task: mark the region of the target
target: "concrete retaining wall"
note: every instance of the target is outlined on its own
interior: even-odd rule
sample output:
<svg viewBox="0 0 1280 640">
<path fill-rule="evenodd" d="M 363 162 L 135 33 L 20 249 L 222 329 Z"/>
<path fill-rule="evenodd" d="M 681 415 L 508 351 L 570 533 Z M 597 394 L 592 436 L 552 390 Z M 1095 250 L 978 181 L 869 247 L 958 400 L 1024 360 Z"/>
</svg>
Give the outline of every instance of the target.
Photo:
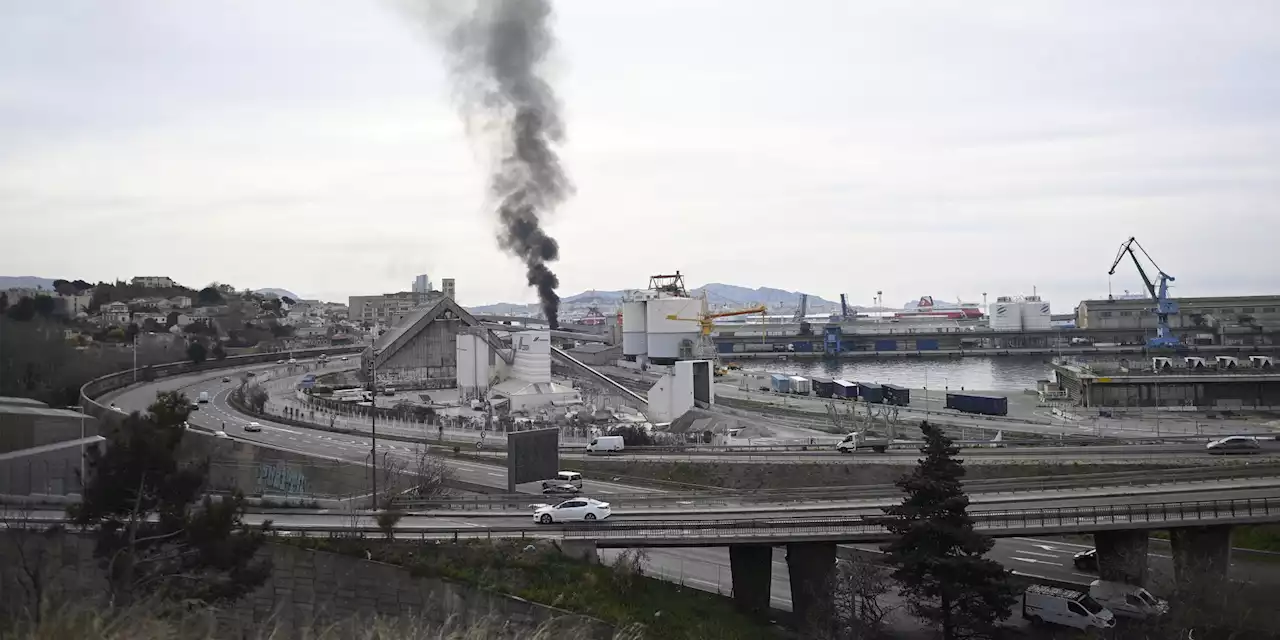
<svg viewBox="0 0 1280 640">
<path fill-rule="evenodd" d="M 256 637 L 265 633 L 264 624 L 274 624 L 289 635 L 303 635 L 306 626 L 331 623 L 352 617 L 415 615 L 430 624 L 461 623 L 492 617 L 514 630 L 531 629 L 551 619 L 564 626 L 585 625 L 590 631 L 586 637 L 576 632 L 573 637 L 611 638 L 613 629 L 602 622 L 502 594 L 490 592 L 443 579 L 414 577 L 402 568 L 341 555 L 305 550 L 285 544 L 266 544 L 260 553 L 273 561 L 273 575 L 252 594 L 216 613 L 221 624 L 216 637 L 237 637 L 246 632 Z M 65 534 L 46 539 L 34 536 L 24 537 L 26 557 L 31 558 L 47 550 L 44 567 L 57 602 L 80 600 L 99 603 L 106 593 L 106 578 L 92 557 L 94 539 L 87 535 Z M 0 532 L 0 565 L 7 569 L 0 573 L 0 614 L 15 614 L 30 604 L 28 591 L 20 582 L 18 540 L 12 532 Z M 555 632 L 549 637 L 569 637 Z"/>
</svg>

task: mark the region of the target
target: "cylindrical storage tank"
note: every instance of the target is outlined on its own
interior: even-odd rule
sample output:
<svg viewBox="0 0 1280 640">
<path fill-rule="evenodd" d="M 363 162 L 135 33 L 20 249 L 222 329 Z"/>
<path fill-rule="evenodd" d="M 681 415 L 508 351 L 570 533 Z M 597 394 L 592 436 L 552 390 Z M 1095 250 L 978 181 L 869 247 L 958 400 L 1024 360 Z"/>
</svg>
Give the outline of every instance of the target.
<svg viewBox="0 0 1280 640">
<path fill-rule="evenodd" d="M 645 301 L 632 301 L 622 303 L 622 320 L 623 354 L 629 356 L 643 355 L 647 353 L 646 305 Z"/>
<path fill-rule="evenodd" d="M 1052 329 L 1050 306 L 1047 301 L 1043 301 L 1037 296 L 1029 296 L 1021 304 L 1021 314 L 1022 330 L 1027 331 L 1046 331 Z"/>
<path fill-rule="evenodd" d="M 691 345 L 697 343 L 700 327 L 698 320 L 701 310 L 701 300 L 674 297 L 656 299 L 647 301 L 645 314 L 647 338 L 647 354 L 650 359 L 681 359 L 681 343 L 688 340 Z"/>
<path fill-rule="evenodd" d="M 989 325 L 992 330 L 1003 331 L 1021 331 L 1023 327 L 1021 305 L 1008 297 L 999 297 L 996 302 L 989 307 Z"/>
<path fill-rule="evenodd" d="M 531 383 L 543 383 L 550 382 L 551 377 L 550 372 L 550 339 L 549 330 L 517 332 L 513 334 L 514 360 L 511 371 L 512 377 Z"/>
</svg>

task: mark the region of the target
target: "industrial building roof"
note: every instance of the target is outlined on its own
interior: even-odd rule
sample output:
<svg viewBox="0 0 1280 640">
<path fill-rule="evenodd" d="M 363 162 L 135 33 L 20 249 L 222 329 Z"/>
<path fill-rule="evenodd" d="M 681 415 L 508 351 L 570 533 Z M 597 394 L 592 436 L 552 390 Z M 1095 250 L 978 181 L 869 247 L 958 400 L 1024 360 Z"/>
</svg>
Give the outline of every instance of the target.
<svg viewBox="0 0 1280 640">
<path fill-rule="evenodd" d="M 0 416 L 6 416 L 15 415 L 22 416 L 26 415 L 48 417 L 85 418 L 86 414 L 74 411 L 63 409 L 55 409 L 44 405 L 38 406 L 34 406 L 10 404 L 0 404 Z"/>
</svg>

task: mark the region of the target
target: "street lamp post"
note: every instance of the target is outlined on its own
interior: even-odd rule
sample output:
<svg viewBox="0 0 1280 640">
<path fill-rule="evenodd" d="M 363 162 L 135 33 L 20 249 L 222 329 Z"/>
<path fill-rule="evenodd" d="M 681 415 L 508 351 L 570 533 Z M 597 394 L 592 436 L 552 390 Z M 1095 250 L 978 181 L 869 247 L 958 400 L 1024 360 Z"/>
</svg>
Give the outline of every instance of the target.
<svg viewBox="0 0 1280 640">
<path fill-rule="evenodd" d="M 376 359 L 380 352 L 372 349 L 369 366 L 369 372 L 371 395 L 371 448 L 370 452 L 372 475 L 372 506 L 377 509 L 377 478 L 376 425 L 377 410 L 376 401 L 377 396 L 376 375 Z"/>
</svg>

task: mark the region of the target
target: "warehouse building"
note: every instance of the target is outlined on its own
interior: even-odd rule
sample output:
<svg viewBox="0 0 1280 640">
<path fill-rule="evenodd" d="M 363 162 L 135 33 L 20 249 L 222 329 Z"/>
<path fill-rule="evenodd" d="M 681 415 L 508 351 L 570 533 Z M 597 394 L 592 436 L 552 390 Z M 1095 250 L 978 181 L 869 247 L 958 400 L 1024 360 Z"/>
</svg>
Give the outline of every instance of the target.
<svg viewBox="0 0 1280 640">
<path fill-rule="evenodd" d="M 1179 305 L 1179 313 L 1169 317 L 1169 326 L 1177 333 L 1240 333 L 1236 330 L 1269 332 L 1280 331 L 1280 296 L 1268 295 L 1264 296 L 1242 296 L 1179 298 L 1174 299 Z M 1100 330 L 1155 330 L 1157 318 L 1153 312 L 1154 301 L 1144 298 L 1083 300 L 1076 309 L 1076 324 L 1079 329 Z"/>
</svg>

